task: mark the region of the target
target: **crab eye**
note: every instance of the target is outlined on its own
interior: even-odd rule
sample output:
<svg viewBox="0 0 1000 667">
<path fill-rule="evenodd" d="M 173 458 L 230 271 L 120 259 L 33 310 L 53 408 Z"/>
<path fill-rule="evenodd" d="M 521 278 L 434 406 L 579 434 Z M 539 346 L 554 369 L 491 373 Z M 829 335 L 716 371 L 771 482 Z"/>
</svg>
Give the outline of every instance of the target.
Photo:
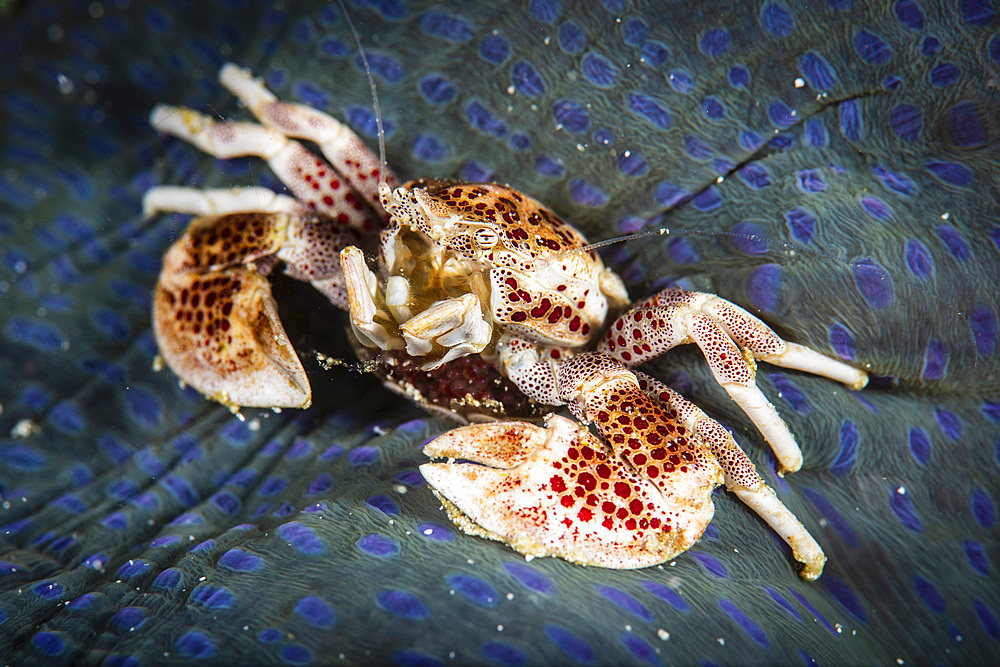
<svg viewBox="0 0 1000 667">
<path fill-rule="evenodd" d="M 494 230 L 487 228 L 479 228 L 474 234 L 474 241 L 477 246 L 482 249 L 490 249 L 498 242 L 498 235 Z"/>
</svg>

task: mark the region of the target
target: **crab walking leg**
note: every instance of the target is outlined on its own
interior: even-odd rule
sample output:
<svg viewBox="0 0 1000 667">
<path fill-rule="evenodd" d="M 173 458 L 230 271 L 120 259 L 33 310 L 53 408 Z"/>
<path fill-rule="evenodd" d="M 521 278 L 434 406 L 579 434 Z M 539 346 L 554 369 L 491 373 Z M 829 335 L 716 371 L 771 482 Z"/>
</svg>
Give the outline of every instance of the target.
<svg viewBox="0 0 1000 667">
<path fill-rule="evenodd" d="M 244 102 L 253 115 L 266 125 L 276 129 L 286 136 L 309 140 L 317 144 L 324 154 L 351 185 L 384 218 L 386 214 L 379 200 L 378 183 L 381 174 L 391 189 L 399 183 L 393 173 L 379 164 L 379 159 L 349 127 L 325 113 L 309 106 L 281 101 L 247 70 L 228 62 L 219 70 L 219 80 L 222 85 Z"/>
<path fill-rule="evenodd" d="M 147 191 L 143 198 L 143 214 L 149 216 L 164 212 L 184 213 L 199 216 L 220 215 L 229 213 L 254 211 L 264 213 L 292 212 L 301 209 L 302 205 L 295 199 L 286 195 L 278 194 L 267 188 L 259 187 L 244 187 L 204 190 L 193 188 L 174 186 L 156 186 Z"/>
<path fill-rule="evenodd" d="M 719 324 L 741 349 L 747 350 L 756 359 L 780 366 L 826 377 L 842 383 L 855 390 L 863 388 L 868 382 L 867 373 L 802 345 L 785 341 L 761 320 L 742 308 L 713 294 L 694 292 L 675 287 L 666 289 L 644 301 L 631 310 L 623 319 L 642 309 L 673 308 L 683 311 L 699 312 L 706 315 Z M 636 361 L 629 363 L 633 365 L 651 358 L 646 351 L 640 350 Z"/>
<path fill-rule="evenodd" d="M 755 364 L 751 365 L 726 331 L 711 317 L 685 306 L 650 307 L 631 310 L 614 323 L 598 349 L 630 366 L 662 354 L 675 346 L 693 341 L 700 347 L 716 380 L 750 418 L 772 448 L 784 471 L 793 472 L 799 469 L 802 463 L 801 451 L 787 426 L 755 383 Z"/>
<path fill-rule="evenodd" d="M 219 122 L 207 116 L 186 108 L 158 105 L 150 113 L 150 124 L 158 131 L 170 134 L 186 141 L 212 156 L 223 159 L 245 156 L 255 156 L 267 161 L 273 171 L 298 199 L 328 214 L 342 224 L 359 229 L 377 229 L 382 222 L 372 219 L 364 203 L 331 166 L 310 152 L 301 144 L 286 137 L 277 130 L 252 123 L 236 122 Z"/>
<path fill-rule="evenodd" d="M 868 382 L 867 373 L 802 345 L 785 341 L 764 323 L 744 309 L 714 295 L 697 294 L 696 298 L 701 301 L 700 309 L 721 324 L 739 346 L 750 351 L 756 359 L 780 366 L 826 377 L 842 383 L 855 390 L 863 388 Z"/>
<path fill-rule="evenodd" d="M 706 443 L 723 469 L 726 487 L 759 516 L 791 547 L 796 560 L 804 565 L 800 575 L 807 580 L 814 580 L 821 575 L 826 557 L 820 546 L 802 524 L 778 498 L 772 489 L 763 482 L 752 463 L 730 434 L 721 424 L 707 416 L 701 409 L 658 381 L 642 373 L 636 373 L 641 388 L 649 397 L 668 405 L 678 413 L 679 420 Z"/>
</svg>

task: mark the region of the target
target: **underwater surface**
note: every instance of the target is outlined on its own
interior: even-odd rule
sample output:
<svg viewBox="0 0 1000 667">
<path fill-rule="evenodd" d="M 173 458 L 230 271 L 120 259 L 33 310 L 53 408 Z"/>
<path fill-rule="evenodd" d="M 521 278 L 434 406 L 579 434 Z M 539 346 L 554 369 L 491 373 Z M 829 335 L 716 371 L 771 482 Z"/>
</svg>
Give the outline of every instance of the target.
<svg viewBox="0 0 1000 667">
<path fill-rule="evenodd" d="M 375 145 L 371 93 L 352 37 L 338 4 L 156 1 L 2 2 L 0 12 L 0 660 L 16 663 L 155 664 L 178 662 L 462 664 L 757 663 L 984 664 L 1000 653 L 1000 531 L 1000 367 L 997 362 L 1000 258 L 1000 17 L 992 0 L 657 2 L 539 0 L 498 6 L 363 0 L 346 3 L 369 57 L 385 118 L 389 162 L 402 177 L 437 176 L 507 182 L 545 202 L 595 240 L 668 226 L 671 233 L 611 245 L 605 255 L 638 296 L 673 282 L 715 292 L 759 314 L 782 335 L 870 369 L 874 382 L 860 393 L 814 377 L 761 365 L 758 382 L 797 436 L 805 455 L 804 469 L 781 480 L 763 438 L 714 382 L 697 350 L 678 349 L 646 367 L 727 425 L 783 500 L 823 546 L 830 560 L 817 583 L 801 582 L 785 545 L 731 494 L 717 490 L 715 520 L 696 547 L 659 568 L 617 572 L 523 557 L 501 544 L 467 536 L 453 527 L 417 471 L 423 442 L 449 428 L 352 368 L 345 317 L 299 286 L 278 284 L 282 313 L 313 382 L 314 405 L 307 411 L 243 410 L 241 419 L 155 370 L 149 299 L 165 248 L 185 229 L 186 216 L 142 217 L 141 196 L 153 184 L 278 186 L 263 164 L 250 160 L 217 161 L 148 127 L 146 115 L 161 100 L 225 117 L 247 116 L 214 80 L 226 60 L 253 68 L 280 97 L 310 104 L 345 119 Z M 347 362 L 324 371 L 316 352 Z"/>
</svg>

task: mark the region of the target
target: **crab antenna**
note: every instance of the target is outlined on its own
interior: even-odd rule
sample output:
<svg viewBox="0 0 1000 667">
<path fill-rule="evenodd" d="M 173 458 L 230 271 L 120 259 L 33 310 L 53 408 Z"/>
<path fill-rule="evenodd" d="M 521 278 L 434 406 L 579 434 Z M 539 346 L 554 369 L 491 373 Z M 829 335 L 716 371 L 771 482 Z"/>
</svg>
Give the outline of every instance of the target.
<svg viewBox="0 0 1000 667">
<path fill-rule="evenodd" d="M 368 61 L 367 56 L 359 35 L 347 10 L 343 0 L 339 0 L 340 7 L 355 40 L 370 86 L 376 120 L 380 162 L 379 181 L 380 186 L 385 184 L 386 162 L 384 131 L 377 90 Z"/>
<path fill-rule="evenodd" d="M 660 228 L 658 229 L 624 235 L 588 244 L 580 248 L 579 251 L 583 252 L 622 242 L 625 242 L 653 236 L 667 235 L 670 234 L 669 228 Z"/>
</svg>

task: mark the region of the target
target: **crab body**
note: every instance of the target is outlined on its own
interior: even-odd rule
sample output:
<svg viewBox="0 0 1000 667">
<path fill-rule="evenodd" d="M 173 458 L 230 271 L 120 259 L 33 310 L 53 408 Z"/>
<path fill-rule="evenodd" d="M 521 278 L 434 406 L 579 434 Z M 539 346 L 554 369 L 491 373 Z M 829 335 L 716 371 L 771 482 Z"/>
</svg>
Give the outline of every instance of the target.
<svg viewBox="0 0 1000 667">
<path fill-rule="evenodd" d="M 144 200 L 147 211 L 172 210 L 202 215 L 167 252 L 154 299 L 154 331 L 165 362 L 184 380 L 208 396 L 233 406 L 308 407 L 310 385 L 281 325 L 266 276 L 280 262 L 290 276 L 311 283 L 335 305 L 347 310 L 360 354 L 379 363 L 390 386 L 435 411 L 466 422 L 540 413 L 540 406 L 566 406 L 583 424 L 550 414 L 542 426 L 526 422 L 477 423 L 451 431 L 425 446 L 426 455 L 446 461 L 424 464 L 420 469 L 457 524 L 468 532 L 498 539 L 526 554 L 558 556 L 579 563 L 624 569 L 661 563 L 692 546 L 713 516 L 712 490 L 723 483 L 772 526 L 791 547 L 806 579 L 818 577 L 826 559 L 818 544 L 762 480 L 727 430 L 670 389 L 630 367 L 691 341 L 700 346 L 717 380 L 757 425 L 785 471 L 797 471 L 803 460 L 790 431 L 755 384 L 755 359 L 818 374 L 861 388 L 868 377 L 861 371 L 779 337 L 759 319 L 717 296 L 670 288 L 629 308 L 625 287 L 574 228 L 533 198 L 504 185 L 417 179 L 402 186 L 349 129 L 321 111 L 279 101 L 247 72 L 226 64 L 219 78 L 263 124 L 219 122 L 186 109 L 156 107 L 152 124 L 220 158 L 251 154 L 265 159 L 295 197 L 256 188 L 202 191 L 169 187 L 153 188 Z M 453 374 L 470 381 L 466 393 L 440 389 Z M 292 137 L 316 142 L 330 163 L 312 154 Z"/>
</svg>

